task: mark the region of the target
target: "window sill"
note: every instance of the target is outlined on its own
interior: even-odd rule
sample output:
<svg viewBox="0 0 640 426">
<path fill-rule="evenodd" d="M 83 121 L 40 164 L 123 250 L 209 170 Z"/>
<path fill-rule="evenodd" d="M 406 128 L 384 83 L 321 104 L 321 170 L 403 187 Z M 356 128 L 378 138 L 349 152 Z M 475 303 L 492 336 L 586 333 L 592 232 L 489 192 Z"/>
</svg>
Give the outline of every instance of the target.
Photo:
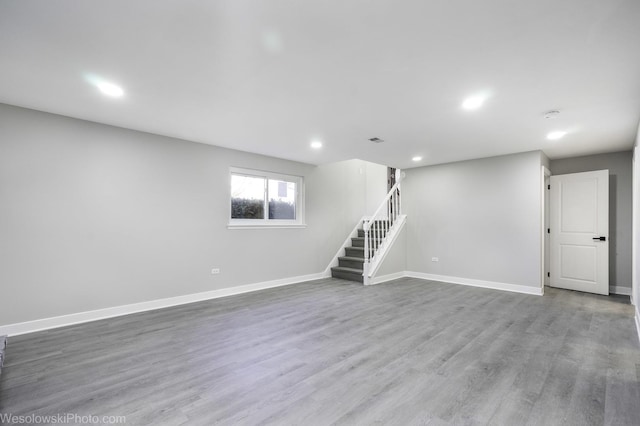
<svg viewBox="0 0 640 426">
<path fill-rule="evenodd" d="M 265 225 L 251 224 L 244 225 L 238 224 L 228 224 L 226 229 L 303 229 L 308 226 L 305 224 L 263 224 Z"/>
</svg>

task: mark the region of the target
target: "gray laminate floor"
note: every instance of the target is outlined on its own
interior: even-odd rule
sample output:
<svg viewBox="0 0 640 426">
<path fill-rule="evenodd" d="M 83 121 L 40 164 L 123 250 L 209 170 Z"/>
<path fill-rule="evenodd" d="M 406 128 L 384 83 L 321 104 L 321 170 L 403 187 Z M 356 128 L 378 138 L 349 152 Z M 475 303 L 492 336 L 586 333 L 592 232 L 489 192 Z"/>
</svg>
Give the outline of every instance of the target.
<svg viewBox="0 0 640 426">
<path fill-rule="evenodd" d="M 6 367 L 0 377 L 0 414 L 29 415 L 53 415 L 65 413 L 99 416 L 126 416 L 127 425 L 232 424 L 324 425 L 339 424 L 598 425 L 640 425 L 640 352 L 628 298 L 605 297 L 547 288 L 544 298 L 407 278 L 371 287 L 334 279 L 328 279 L 49 331 L 9 339 Z"/>
</svg>

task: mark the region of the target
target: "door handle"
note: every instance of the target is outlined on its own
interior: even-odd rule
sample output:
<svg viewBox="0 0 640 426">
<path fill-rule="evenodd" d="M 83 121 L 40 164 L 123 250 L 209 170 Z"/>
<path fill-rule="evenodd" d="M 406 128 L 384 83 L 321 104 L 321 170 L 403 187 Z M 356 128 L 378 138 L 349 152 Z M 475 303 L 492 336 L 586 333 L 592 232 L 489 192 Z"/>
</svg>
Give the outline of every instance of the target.
<svg viewBox="0 0 640 426">
<path fill-rule="evenodd" d="M 606 237 L 602 236 L 598 237 L 593 237 L 593 240 L 606 241 Z"/>
</svg>

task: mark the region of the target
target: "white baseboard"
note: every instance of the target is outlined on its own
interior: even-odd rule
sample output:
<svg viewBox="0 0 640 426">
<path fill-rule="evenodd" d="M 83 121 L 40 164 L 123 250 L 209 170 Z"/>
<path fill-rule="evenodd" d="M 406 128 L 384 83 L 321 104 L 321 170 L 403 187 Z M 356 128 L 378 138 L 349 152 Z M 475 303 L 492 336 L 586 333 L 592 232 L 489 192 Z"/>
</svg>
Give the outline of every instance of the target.
<svg viewBox="0 0 640 426">
<path fill-rule="evenodd" d="M 477 287 L 527 294 L 536 295 L 543 295 L 545 289 L 539 288 L 505 283 L 472 279 L 432 274 L 410 271 L 401 271 L 391 274 L 375 277 L 371 284 L 378 284 L 401 278 L 415 278 L 434 281 Z"/>
<path fill-rule="evenodd" d="M 13 324 L 0 325 L 0 335 L 13 336 L 83 323 L 141 312 L 164 308 L 235 295 L 261 290 L 278 287 L 319 279 L 325 278 L 325 273 L 307 275 L 287 278 L 239 286 L 204 292 L 173 297 L 95 310 Z"/>
<path fill-rule="evenodd" d="M 636 310 L 635 308 L 635 319 L 636 329 L 638 336 L 639 342 L 640 340 L 640 313 L 637 308 Z"/>
<path fill-rule="evenodd" d="M 381 284 L 382 283 L 406 277 L 406 273 L 405 271 L 401 271 L 395 273 L 379 276 L 374 277 L 372 281 L 371 281 L 369 285 Z"/>
<path fill-rule="evenodd" d="M 402 271 L 386 275 L 375 277 L 370 284 L 374 285 L 405 277 L 425 279 L 435 281 L 479 287 L 527 294 L 540 295 L 544 295 L 544 289 L 526 286 L 497 282 L 447 276 L 409 271 Z M 618 295 L 632 296 L 632 289 L 628 287 L 618 286 L 610 286 L 610 293 Z"/>
<path fill-rule="evenodd" d="M 423 273 L 422 272 L 404 271 L 405 277 L 417 278 L 434 281 L 478 287 L 512 292 L 542 296 L 543 292 L 543 289 L 538 287 L 532 287 L 520 285 L 505 283 L 472 279 Z"/>
<path fill-rule="evenodd" d="M 610 286 L 609 291 L 611 292 L 609 293 L 620 295 L 631 296 L 632 292 L 631 288 L 629 287 L 615 286 Z"/>
</svg>

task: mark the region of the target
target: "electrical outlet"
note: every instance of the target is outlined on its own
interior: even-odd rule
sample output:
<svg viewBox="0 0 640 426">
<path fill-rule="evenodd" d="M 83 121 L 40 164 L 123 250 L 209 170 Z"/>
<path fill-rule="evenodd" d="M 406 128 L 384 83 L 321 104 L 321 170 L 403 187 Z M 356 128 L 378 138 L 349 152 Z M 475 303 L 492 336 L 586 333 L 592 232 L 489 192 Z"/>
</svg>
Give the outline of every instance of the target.
<svg viewBox="0 0 640 426">
<path fill-rule="evenodd" d="M 433 262 L 439 262 L 439 258 L 437 257 L 432 257 L 431 260 Z"/>
<path fill-rule="evenodd" d="M 211 274 L 220 274 L 220 269 L 218 268 L 215 268 L 211 269 Z"/>
</svg>

